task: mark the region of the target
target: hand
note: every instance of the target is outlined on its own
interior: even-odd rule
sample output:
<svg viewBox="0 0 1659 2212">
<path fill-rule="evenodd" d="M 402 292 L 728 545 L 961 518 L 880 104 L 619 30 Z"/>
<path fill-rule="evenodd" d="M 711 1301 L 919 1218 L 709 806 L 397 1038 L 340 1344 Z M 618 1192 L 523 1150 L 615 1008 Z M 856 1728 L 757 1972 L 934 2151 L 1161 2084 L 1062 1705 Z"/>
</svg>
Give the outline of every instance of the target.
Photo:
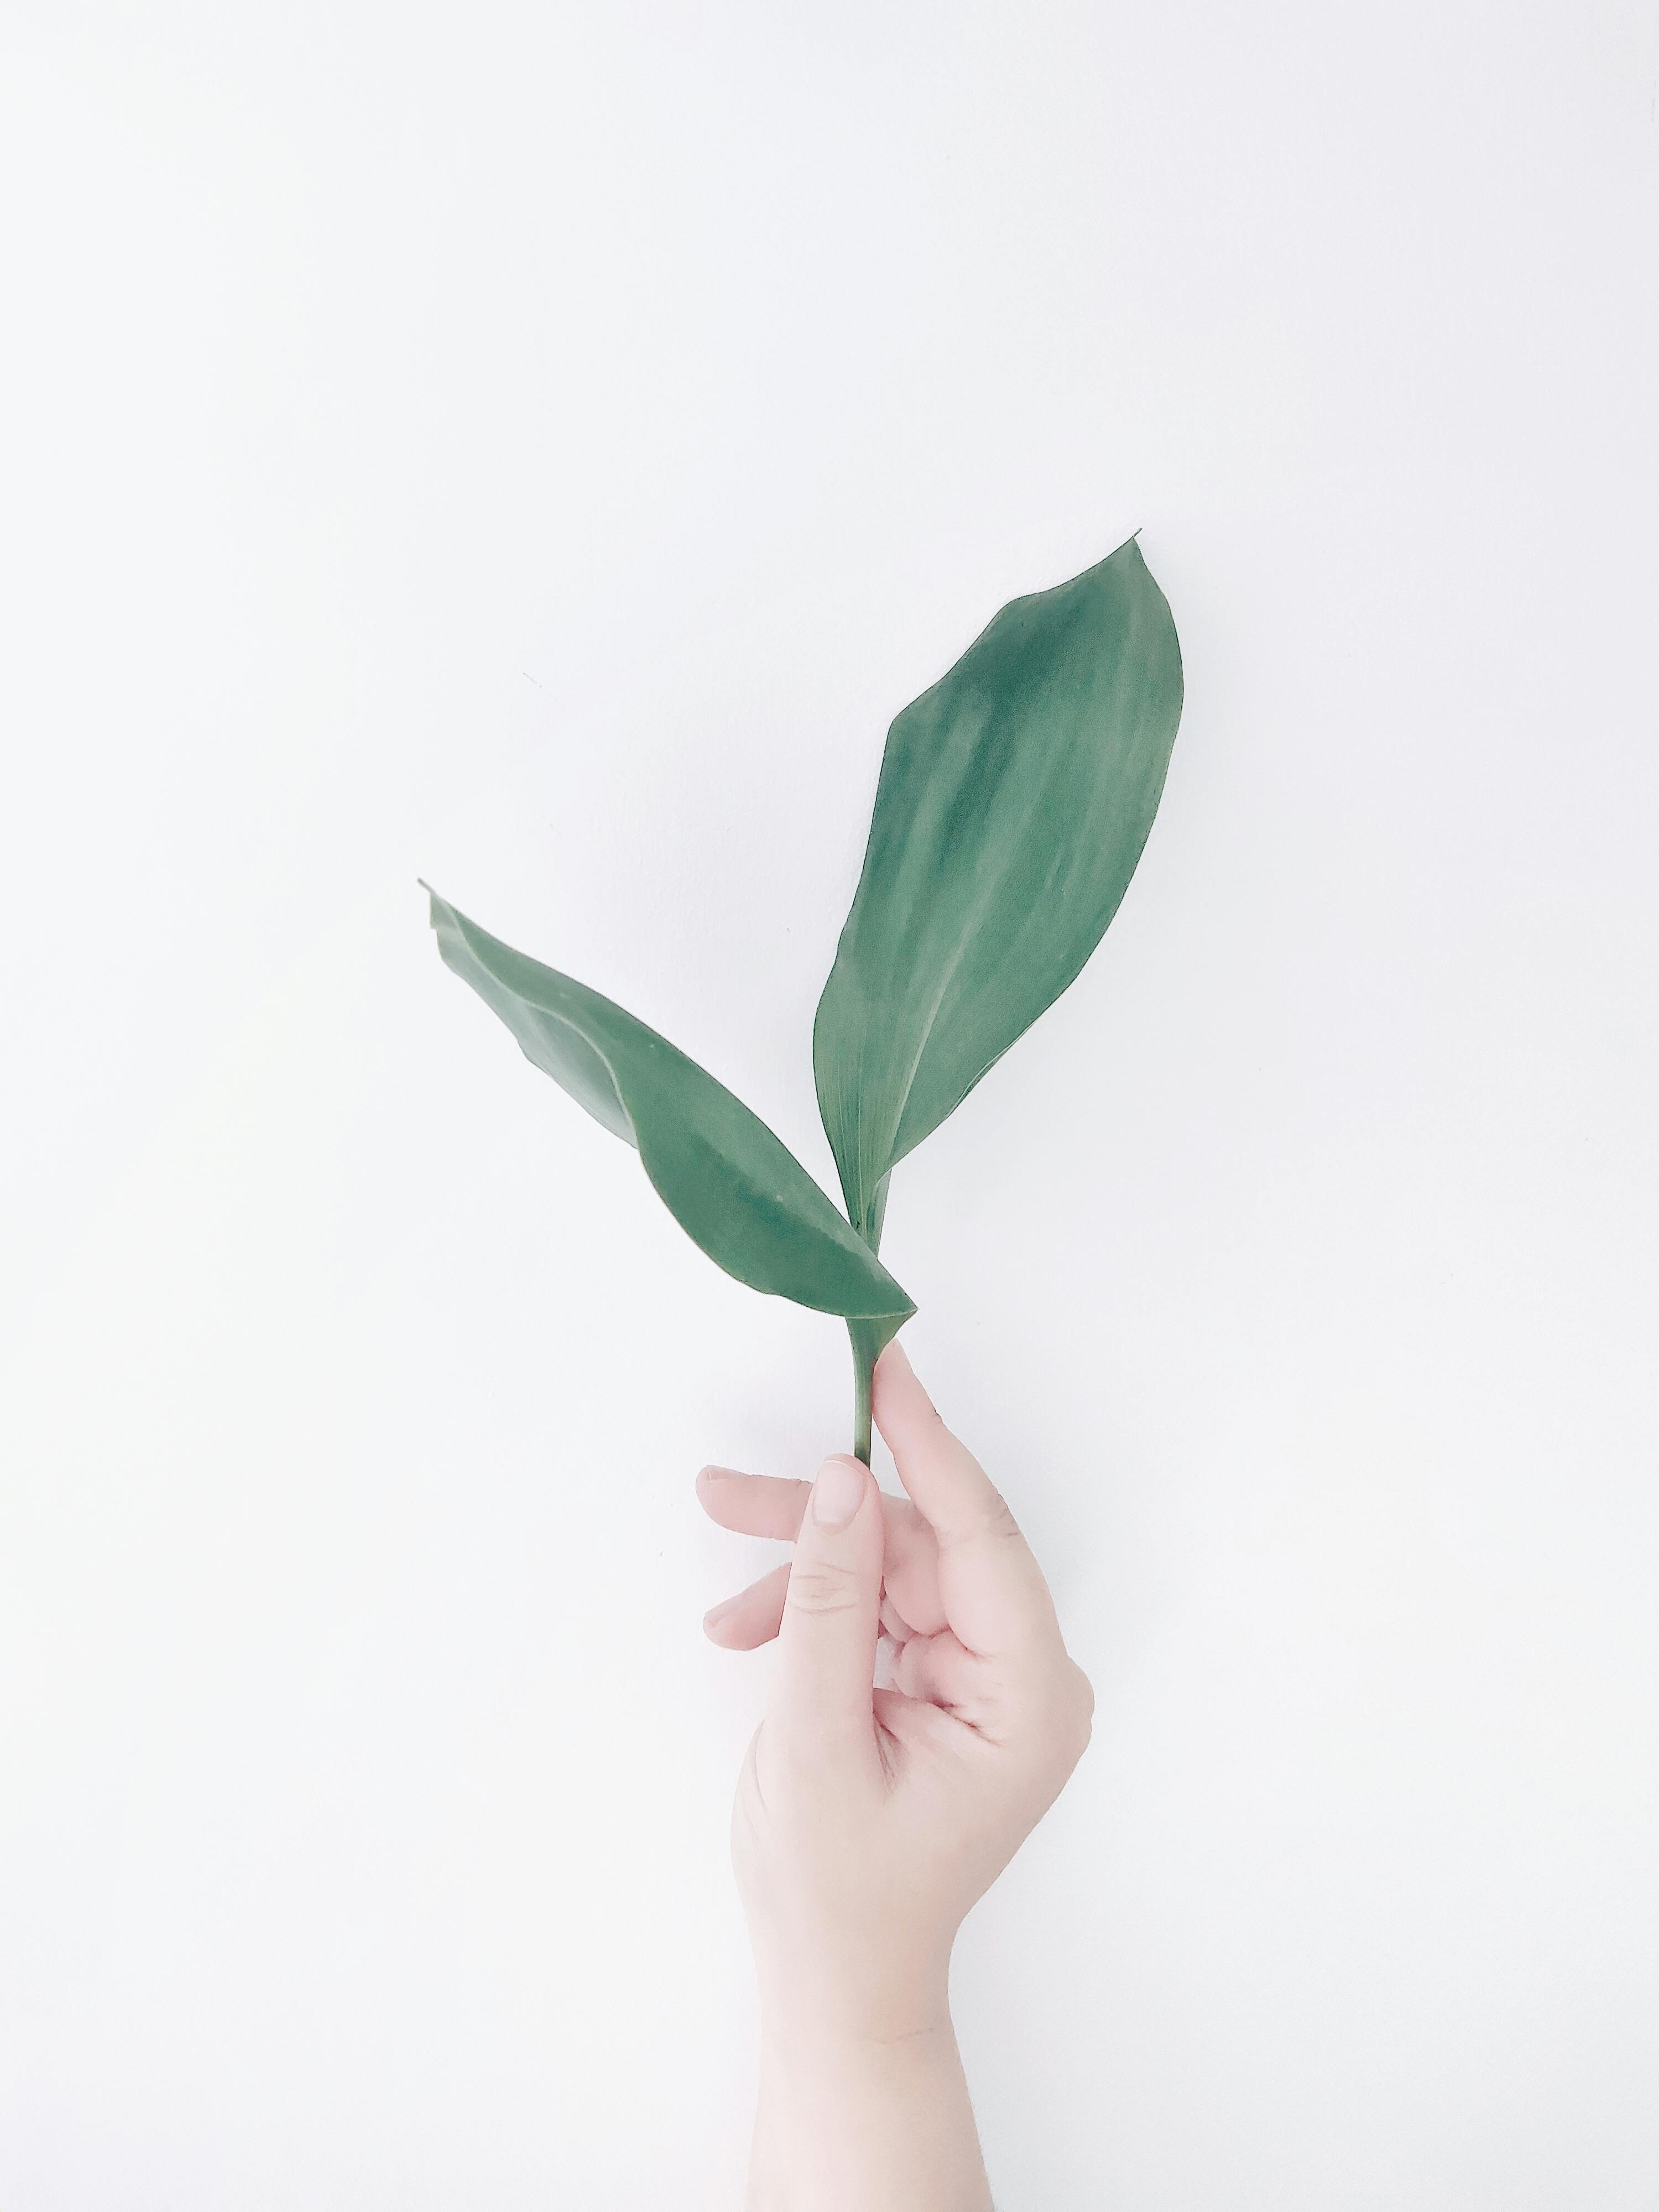
<svg viewBox="0 0 1659 2212">
<path fill-rule="evenodd" d="M 1061 1789 L 1088 1741 L 1093 1695 L 1066 1652 L 1047 1585 L 1008 1509 L 974 1458 L 945 1429 L 896 1344 L 876 1368 L 873 1409 L 908 1499 L 884 1499 L 867 1468 L 848 1457 L 828 1460 L 812 1486 L 705 1468 L 698 1492 L 714 1519 L 747 1533 L 796 1536 L 795 1559 L 708 1617 L 714 1640 L 747 1649 L 776 1636 L 778 1649 L 767 1713 L 745 1759 L 733 1816 L 733 1855 L 760 1976 L 766 2052 L 756 2156 L 756 2206 L 979 2207 L 988 2203 L 948 2017 L 948 1963 L 957 1928 Z M 872 1687 L 878 1638 L 884 1626 L 896 1644 L 891 1688 Z"/>
</svg>

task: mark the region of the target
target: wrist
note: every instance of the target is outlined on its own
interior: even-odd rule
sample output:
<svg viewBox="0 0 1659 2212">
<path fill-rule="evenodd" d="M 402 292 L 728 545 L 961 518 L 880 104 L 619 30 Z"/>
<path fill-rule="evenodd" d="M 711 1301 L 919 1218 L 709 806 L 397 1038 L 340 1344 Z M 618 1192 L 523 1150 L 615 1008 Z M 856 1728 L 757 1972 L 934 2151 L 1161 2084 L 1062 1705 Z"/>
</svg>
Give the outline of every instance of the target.
<svg viewBox="0 0 1659 2212">
<path fill-rule="evenodd" d="M 948 2009 L 891 2034 L 817 2021 L 764 2021 L 749 2203 L 751 2212 L 990 2212 L 990 2200 L 962 2064 Z"/>
<path fill-rule="evenodd" d="M 763 2070 L 819 2078 L 854 2076 L 860 2071 L 924 2067 L 948 2057 L 954 2063 L 957 2047 L 953 2020 L 943 1998 L 897 1999 L 870 2007 L 816 2006 L 805 1996 L 798 2001 L 763 2007 L 761 2021 L 761 2060 Z"/>
<path fill-rule="evenodd" d="M 827 2058 L 915 2045 L 920 2050 L 954 2041 L 949 2004 L 950 1945 L 871 1949 L 845 1938 L 839 1942 L 756 1942 L 755 1952 L 763 2041 L 782 2056 L 813 2054 Z"/>
</svg>

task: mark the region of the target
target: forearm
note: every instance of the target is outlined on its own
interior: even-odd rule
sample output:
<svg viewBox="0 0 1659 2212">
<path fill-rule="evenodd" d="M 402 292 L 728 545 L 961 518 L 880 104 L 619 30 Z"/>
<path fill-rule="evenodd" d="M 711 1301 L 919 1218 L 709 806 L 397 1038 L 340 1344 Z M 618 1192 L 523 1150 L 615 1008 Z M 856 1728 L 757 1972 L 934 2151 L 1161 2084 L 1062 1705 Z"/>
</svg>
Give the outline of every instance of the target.
<svg viewBox="0 0 1659 2212">
<path fill-rule="evenodd" d="M 760 2091 L 750 2170 L 749 2212 L 991 2212 L 992 2203 L 955 2034 L 947 2016 L 890 2039 L 769 2029 L 763 2033 Z"/>
</svg>

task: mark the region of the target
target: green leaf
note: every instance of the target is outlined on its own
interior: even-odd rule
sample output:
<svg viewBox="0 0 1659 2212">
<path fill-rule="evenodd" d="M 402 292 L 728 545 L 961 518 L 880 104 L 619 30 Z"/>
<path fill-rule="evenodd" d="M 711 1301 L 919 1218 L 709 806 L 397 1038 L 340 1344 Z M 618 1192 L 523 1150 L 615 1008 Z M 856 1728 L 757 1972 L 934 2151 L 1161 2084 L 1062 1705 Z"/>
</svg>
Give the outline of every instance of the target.
<svg viewBox="0 0 1659 2212">
<path fill-rule="evenodd" d="M 1180 715 L 1183 687 L 1178 642 L 1168 605 L 1132 539 L 1082 576 L 1006 606 L 945 678 L 896 717 L 887 740 L 863 872 L 815 1019 L 814 1056 L 819 1103 L 853 1222 L 877 1244 L 890 1170 L 946 1118 L 994 1063 L 1079 975 L 1119 906 L 1153 823 Z"/>
<path fill-rule="evenodd" d="M 441 958 L 502 1018 L 526 1055 L 608 1129 L 637 1148 L 650 1180 L 683 1227 L 719 1266 L 747 1285 L 825 1312 L 874 1322 L 889 1337 L 915 1308 L 786 1146 L 731 1092 L 674 1047 L 609 1000 L 497 941 L 425 886 Z"/>
</svg>

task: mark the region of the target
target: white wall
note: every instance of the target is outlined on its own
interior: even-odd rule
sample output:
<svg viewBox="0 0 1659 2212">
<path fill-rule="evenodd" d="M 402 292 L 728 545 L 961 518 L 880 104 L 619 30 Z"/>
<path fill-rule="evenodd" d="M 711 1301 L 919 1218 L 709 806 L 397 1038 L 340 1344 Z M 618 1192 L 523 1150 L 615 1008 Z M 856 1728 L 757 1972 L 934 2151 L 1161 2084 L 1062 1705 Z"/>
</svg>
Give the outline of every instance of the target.
<svg viewBox="0 0 1659 2212">
<path fill-rule="evenodd" d="M 1101 1697 L 1097 1742 L 1075 1784 L 963 1939 L 959 2021 L 1004 2212 L 1648 2212 L 1659 2199 L 1659 1502 L 1656 1491 L 1656 585 L 1659 583 L 1659 20 L 1650 0 L 1317 5 L 432 5 L 12 3 L 0 49 L 4 463 L 3 1475 L 0 1477 L 0 2195 L 8 2212 L 714 2209 L 738 2203 L 754 2028 L 725 1817 L 765 1668 L 704 1647 L 699 1614 L 764 1559 L 702 1523 L 690 1485 L 703 1458 L 805 1473 L 847 1437 L 847 1361 L 834 1325 L 740 1291 L 689 1246 L 621 1148 L 541 1079 L 434 956 L 417 872 L 500 933 L 616 994 L 732 1082 L 828 1178 L 810 1087 L 809 1020 L 854 876 L 884 725 L 1010 596 L 1073 574 L 1138 526 L 1183 635 L 1189 702 L 1161 817 L 1128 902 L 1087 976 L 896 1182 L 889 1237 L 921 1371 L 1017 1502 Z"/>
</svg>

